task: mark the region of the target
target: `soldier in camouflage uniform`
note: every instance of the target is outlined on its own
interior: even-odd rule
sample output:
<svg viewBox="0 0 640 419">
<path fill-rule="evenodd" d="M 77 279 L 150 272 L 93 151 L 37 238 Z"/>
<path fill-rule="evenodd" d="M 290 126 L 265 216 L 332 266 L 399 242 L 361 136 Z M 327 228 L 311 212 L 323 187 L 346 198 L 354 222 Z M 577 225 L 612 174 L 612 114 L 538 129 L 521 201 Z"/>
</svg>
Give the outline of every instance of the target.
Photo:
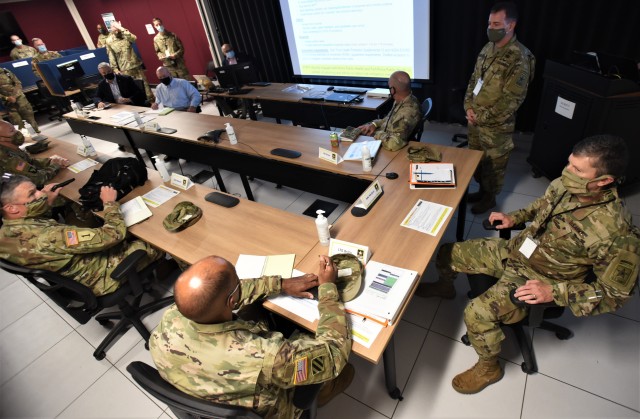
<svg viewBox="0 0 640 419">
<path fill-rule="evenodd" d="M 491 10 L 487 32 L 490 41 L 484 46 L 479 55 L 465 95 L 464 105 L 468 122 L 468 140 L 470 149 L 484 151 L 484 155 L 476 174 L 476 179 L 480 185 L 480 192 L 469 194 L 468 200 L 475 203 L 470 210 L 475 214 L 483 213 L 496 206 L 495 198 L 501 192 L 509 156 L 514 146 L 512 139 L 515 126 L 515 113 L 525 99 L 528 86 L 534 75 L 535 57 L 527 48 L 517 41 L 514 31 L 517 18 L 517 11 L 513 3 L 498 3 Z"/>
<path fill-rule="evenodd" d="M 97 24 L 97 30 L 99 34 L 96 44 L 96 48 L 99 48 L 106 47 L 106 41 L 108 37 L 109 33 L 105 27 L 101 24 Z"/>
<path fill-rule="evenodd" d="M 33 38 L 32 43 L 37 50 L 37 54 L 32 58 L 32 69 L 35 76 L 39 79 L 41 78 L 40 74 L 36 67 L 36 63 L 62 57 L 63 56 L 56 51 L 48 51 L 43 41 L 39 38 Z"/>
<path fill-rule="evenodd" d="M 16 130 L 12 124 L 5 121 L 0 121 L 0 173 L 7 173 L 25 176 L 40 187 L 53 178 L 61 169 L 69 165 L 69 160 L 59 157 L 49 158 L 34 158 L 18 147 L 24 143 L 24 137 L 21 132 Z"/>
<path fill-rule="evenodd" d="M 211 256 L 196 263 L 178 278 L 174 291 L 176 305 L 169 308 L 149 341 L 151 355 L 162 377 L 183 392 L 210 401 L 249 408 L 266 418 L 297 418 L 302 412 L 294 407 L 292 401 L 295 387 L 325 382 L 339 376 L 338 382 L 348 370 L 353 375 L 353 369 L 347 362 L 351 348 L 351 340 L 343 306 L 335 284 L 338 269 L 328 256 L 320 256 L 318 276 L 309 274 L 298 278 L 282 279 L 278 276 L 239 280 L 233 265 L 219 257 Z M 315 337 L 296 332 L 287 340 L 280 332 L 270 331 L 265 322 L 249 321 L 244 313 L 255 306 L 250 304 L 263 298 L 283 293 L 301 297 L 312 298 L 306 290 L 319 283 L 319 320 Z M 238 319 L 231 310 L 241 307 Z"/>
<path fill-rule="evenodd" d="M 126 228 L 119 205 L 115 200 L 117 193 L 112 187 L 102 187 L 101 198 L 104 204 L 104 225 L 100 228 L 82 228 L 58 223 L 52 219 L 43 217 L 61 190 L 51 191 L 53 184 L 46 185 L 40 192 L 35 185 L 24 176 L 13 176 L 4 183 L 0 197 L 3 213 L 3 224 L 0 230 L 0 257 L 14 263 L 30 268 L 50 270 L 73 279 L 91 288 L 96 296 L 112 293 L 120 286 L 119 282 L 112 279 L 110 275 L 119 263 L 127 256 L 137 249 L 144 249 L 148 255 L 139 263 L 139 269 L 164 256 L 162 252 L 141 241 L 125 241 Z"/>
<path fill-rule="evenodd" d="M 23 120 L 26 120 L 34 129 L 37 133 L 41 133 L 34 116 L 34 113 L 31 105 L 22 91 L 22 85 L 19 79 L 9 70 L 2 68 L 0 70 L 0 99 L 4 107 L 7 111 L 9 117 L 13 124 L 17 125 L 21 130 L 24 126 Z"/>
<path fill-rule="evenodd" d="M 167 68 L 170 72 L 172 77 L 190 80 L 191 77 L 185 63 L 184 56 L 184 48 L 180 39 L 173 33 L 165 29 L 161 19 L 157 17 L 153 19 L 153 23 L 158 33 L 154 38 L 154 49 L 163 66 Z"/>
<path fill-rule="evenodd" d="M 27 45 L 23 45 L 22 40 L 16 35 L 11 35 L 10 39 L 15 46 L 10 53 L 10 58 L 15 61 L 16 60 L 20 60 L 26 58 L 35 56 L 37 54 L 37 50 L 32 47 Z"/>
<path fill-rule="evenodd" d="M 106 46 L 111 66 L 115 72 L 131 76 L 135 79 L 142 79 L 144 84 L 145 93 L 150 103 L 154 102 L 155 98 L 151 90 L 144 72 L 142 61 L 135 52 L 132 45 L 136 41 L 137 37 L 121 26 L 119 22 L 112 22 L 111 27 L 111 32 L 106 41 Z"/>
<path fill-rule="evenodd" d="M 417 125 L 421 120 L 421 107 L 416 97 L 412 95 L 410 83 L 410 77 L 405 71 L 396 71 L 389 77 L 389 86 L 391 97 L 395 100 L 392 108 L 385 118 L 375 120 L 367 124 L 358 127 L 364 135 L 372 136 L 376 139 L 382 141 L 382 147 L 391 151 L 396 151 L 407 145 L 410 136 L 413 132 Z"/>
<path fill-rule="evenodd" d="M 491 213 L 489 221 L 502 223 L 498 228 L 509 228 L 519 223 L 530 222 L 529 226 L 516 237 L 509 240 L 495 238 L 470 240 L 465 242 L 443 245 L 438 253 L 436 264 L 440 277 L 439 284 L 421 284 L 416 294 L 420 295 L 431 287 L 441 287 L 445 284 L 452 288 L 457 272 L 495 276 L 499 281 L 485 293 L 471 301 L 464 312 L 469 340 L 481 359 L 476 366 L 454 378 L 453 387 L 461 393 L 475 393 L 502 378 L 503 373 L 497 359 L 504 336 L 498 324 L 517 322 L 527 316 L 528 310 L 513 304 L 508 296 L 511 290 L 516 289 L 516 297 L 529 304 L 554 302 L 560 306 L 567 306 L 575 316 L 595 315 L 616 310 L 628 300 L 635 285 L 640 264 L 640 233 L 618 196 L 615 184 L 625 172 L 628 152 L 624 140 L 617 137 L 603 135 L 588 138 L 576 144 L 561 177 L 551 183 L 544 196 L 536 200 L 527 207 L 509 214 Z M 584 282 L 590 270 L 597 278 L 591 283 Z"/>
</svg>

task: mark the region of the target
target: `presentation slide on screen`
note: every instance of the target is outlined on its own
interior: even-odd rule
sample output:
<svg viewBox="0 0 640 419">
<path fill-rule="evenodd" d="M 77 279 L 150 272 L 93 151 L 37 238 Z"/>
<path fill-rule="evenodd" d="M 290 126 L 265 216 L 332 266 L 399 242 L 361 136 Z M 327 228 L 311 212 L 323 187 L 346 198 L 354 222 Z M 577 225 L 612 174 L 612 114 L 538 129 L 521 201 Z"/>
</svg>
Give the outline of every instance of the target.
<svg viewBox="0 0 640 419">
<path fill-rule="evenodd" d="M 280 0 L 293 67 L 295 75 L 312 76 L 375 78 L 387 78 L 394 70 L 405 70 L 414 79 L 429 79 L 429 0 Z"/>
</svg>

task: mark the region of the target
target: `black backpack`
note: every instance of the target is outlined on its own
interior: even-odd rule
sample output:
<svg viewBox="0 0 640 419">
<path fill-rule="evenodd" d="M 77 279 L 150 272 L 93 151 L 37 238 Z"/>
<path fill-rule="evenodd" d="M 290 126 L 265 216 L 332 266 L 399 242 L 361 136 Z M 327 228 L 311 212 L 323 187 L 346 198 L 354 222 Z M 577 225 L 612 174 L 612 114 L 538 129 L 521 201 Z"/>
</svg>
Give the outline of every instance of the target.
<svg viewBox="0 0 640 419">
<path fill-rule="evenodd" d="M 136 158 L 126 157 L 119 158 L 113 158 L 104 163 L 100 169 L 94 171 L 89 180 L 79 191 L 80 195 L 80 202 L 85 210 L 103 210 L 103 204 L 100 198 L 101 186 L 111 186 L 117 190 L 117 201 L 125 196 L 136 187 L 144 184 L 148 178 L 146 166 Z"/>
</svg>

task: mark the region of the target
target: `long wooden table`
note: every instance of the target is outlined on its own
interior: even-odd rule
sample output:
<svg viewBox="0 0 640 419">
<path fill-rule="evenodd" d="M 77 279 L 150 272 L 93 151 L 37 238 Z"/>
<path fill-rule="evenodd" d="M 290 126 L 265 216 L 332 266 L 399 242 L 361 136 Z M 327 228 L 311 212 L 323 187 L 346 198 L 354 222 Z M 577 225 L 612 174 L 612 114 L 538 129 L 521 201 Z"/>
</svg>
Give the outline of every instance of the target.
<svg viewBox="0 0 640 419">
<path fill-rule="evenodd" d="M 361 95 L 363 101 L 359 103 L 354 102 L 346 104 L 313 100 L 304 100 L 304 96 L 320 96 L 324 94 L 328 95 L 332 92 L 327 90 L 330 86 L 326 85 L 318 85 L 283 83 L 272 83 L 268 86 L 244 86 L 254 89 L 248 93 L 240 95 L 235 94 L 210 92 L 209 95 L 216 97 L 259 101 L 264 116 L 275 118 L 279 124 L 281 119 L 291 120 L 298 124 L 306 124 L 318 126 L 337 127 L 358 126 L 380 117 L 390 109 L 391 103 L 388 98 L 373 98 Z M 307 90 L 307 86 L 312 88 Z"/>
</svg>

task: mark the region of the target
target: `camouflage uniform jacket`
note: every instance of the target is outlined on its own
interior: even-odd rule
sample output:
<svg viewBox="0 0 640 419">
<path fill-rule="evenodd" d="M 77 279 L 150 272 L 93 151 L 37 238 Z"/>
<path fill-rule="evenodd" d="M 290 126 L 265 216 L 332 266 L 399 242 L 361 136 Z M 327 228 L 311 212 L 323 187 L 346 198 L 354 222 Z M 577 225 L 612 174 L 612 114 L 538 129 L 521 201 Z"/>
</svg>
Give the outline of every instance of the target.
<svg viewBox="0 0 640 419">
<path fill-rule="evenodd" d="M 122 72 L 140 67 L 142 65 L 142 61 L 135 52 L 133 48 L 133 43 L 136 41 L 137 37 L 124 28 L 121 32 L 123 36 L 119 39 L 113 32 L 108 36 L 106 46 L 111 66 L 114 69 Z"/>
<path fill-rule="evenodd" d="M 56 58 L 60 58 L 63 56 L 62 55 L 55 51 L 47 51 L 43 53 L 38 52 L 32 59 L 32 69 L 36 77 L 40 78 L 40 76 L 36 68 L 36 64 L 39 62 L 51 60 Z"/>
<path fill-rule="evenodd" d="M 559 179 L 555 179 L 550 185 L 545 194 L 525 208 L 509 214 L 517 223 L 531 221 L 530 225 L 517 236 L 508 242 L 506 249 L 509 253 L 507 264 L 519 277 L 540 280 L 553 286 L 554 301 L 561 306 L 568 306 L 576 316 L 593 315 L 617 310 L 629 297 L 636 281 L 640 264 L 640 236 L 615 189 L 607 190 L 599 200 L 589 204 L 577 202 L 566 190 Z M 538 242 L 536 249 L 528 259 L 518 250 L 528 236 Z M 592 269 L 597 279 L 591 283 L 585 283 L 585 278 Z"/>
<path fill-rule="evenodd" d="M 407 145 L 410 136 L 417 124 L 421 119 L 421 109 L 420 104 L 415 96 L 410 95 L 398 103 L 394 103 L 392 108 L 385 118 L 375 120 L 371 122 L 376 126 L 376 130 L 373 135 L 377 140 L 381 140 L 384 148 L 391 151 L 396 151 Z"/>
<path fill-rule="evenodd" d="M 180 62 L 184 62 L 183 55 L 184 57 L 184 48 L 182 43 L 178 37 L 173 33 L 165 30 L 165 32 L 157 34 L 154 38 L 154 48 L 158 58 L 163 60 L 163 66 L 174 66 Z M 164 59 L 166 55 L 167 49 L 169 53 L 168 55 L 174 55 L 175 59 Z"/>
<path fill-rule="evenodd" d="M 24 44 L 21 48 L 15 47 L 11 50 L 10 54 L 10 58 L 15 61 L 16 60 L 20 60 L 26 58 L 35 56 L 37 54 L 37 50 L 32 47 Z"/>
<path fill-rule="evenodd" d="M 107 42 L 108 34 L 104 34 L 100 33 L 97 39 L 96 48 L 99 48 L 106 47 Z"/>
<path fill-rule="evenodd" d="M 28 178 L 39 187 L 41 187 L 55 176 L 59 172 L 61 167 L 53 162 L 48 158 L 35 158 L 31 156 L 26 152 L 20 149 L 15 150 L 4 146 L 0 144 L 0 170 L 4 173 L 9 173 L 22 175 Z"/>
<path fill-rule="evenodd" d="M 183 392 L 210 401 L 248 407 L 264 417 L 293 418 L 302 413 L 292 405 L 293 389 L 296 385 L 304 385 L 323 382 L 337 377 L 346 364 L 351 348 L 351 338 L 347 325 L 343 305 L 340 301 L 335 283 L 319 285 L 319 311 L 320 317 L 315 338 L 301 333 L 286 340 L 281 333 L 270 331 L 264 324 L 239 319 L 219 324 L 200 324 L 190 321 L 180 314 L 175 305 L 168 309 L 150 339 L 150 353 L 162 377 Z M 244 306 L 266 296 L 280 294 L 281 280 L 279 276 L 266 276 L 258 279 L 242 280 L 240 304 Z"/>
<path fill-rule="evenodd" d="M 0 67 L 0 99 L 2 100 L 2 104 L 7 108 L 7 97 L 12 96 L 16 98 L 23 94 L 22 89 L 22 85 L 20 81 L 14 73 L 9 70 Z"/>
<path fill-rule="evenodd" d="M 117 264 L 111 258 L 111 249 L 116 250 L 116 245 L 124 240 L 126 228 L 118 203 L 113 202 L 105 204 L 103 228 L 82 228 L 58 223 L 52 219 L 35 217 L 8 220 L 4 218 L 0 233 L 0 257 L 14 263 L 30 268 L 51 270 L 73 279 L 89 287 L 98 296 L 114 292 L 120 285 L 109 276 Z"/>
<path fill-rule="evenodd" d="M 528 86 L 534 75 L 535 65 L 535 57 L 525 46 L 518 42 L 515 35 L 504 47 L 496 48 L 494 42 L 488 42 L 480 52 L 467 88 L 464 103 L 465 111 L 471 108 L 475 111 L 477 124 L 481 127 L 498 126 L 515 121 L 515 113 L 525 99 Z M 480 78 L 484 83 L 477 95 L 472 94 Z"/>
</svg>

